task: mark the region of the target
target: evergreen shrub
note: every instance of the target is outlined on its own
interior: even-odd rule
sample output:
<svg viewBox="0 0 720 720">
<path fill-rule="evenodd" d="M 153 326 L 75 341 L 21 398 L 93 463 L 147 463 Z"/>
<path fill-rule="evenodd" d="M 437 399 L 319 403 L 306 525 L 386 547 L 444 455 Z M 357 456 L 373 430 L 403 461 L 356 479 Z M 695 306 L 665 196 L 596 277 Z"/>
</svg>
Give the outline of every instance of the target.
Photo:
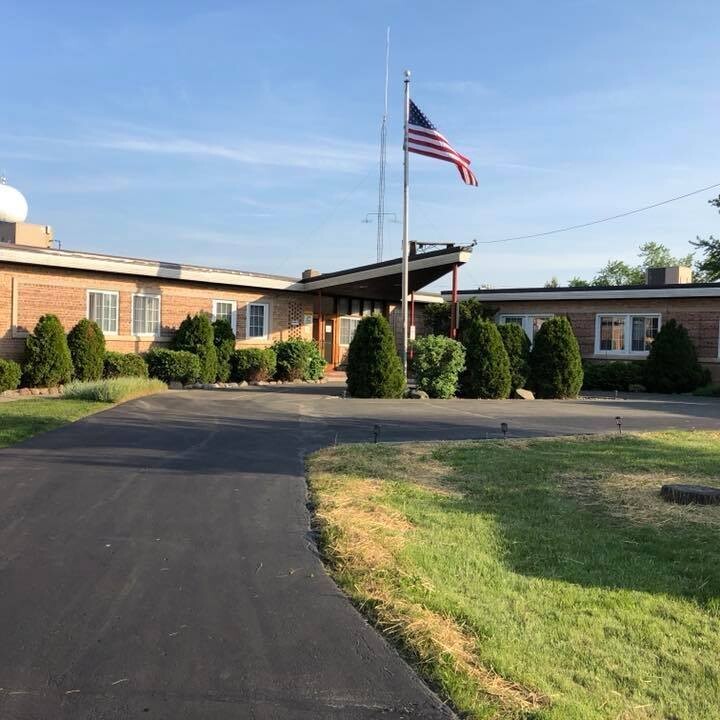
<svg viewBox="0 0 720 720">
<path fill-rule="evenodd" d="M 403 367 L 397 352 L 394 337 L 387 319 L 377 314 L 364 317 L 359 323 L 349 347 L 346 370 L 348 391 L 352 397 L 367 398 L 399 398 L 403 394 L 406 384 Z"/>
<path fill-rule="evenodd" d="M 214 329 L 209 317 L 206 313 L 200 312 L 192 316 L 188 314 L 174 335 L 172 342 L 172 349 L 176 351 L 185 351 L 193 353 L 198 357 L 200 364 L 200 380 L 205 383 L 214 383 L 217 377 L 218 371 L 217 353 L 214 341 Z"/>
<path fill-rule="evenodd" d="M 583 382 L 583 369 L 579 346 L 568 317 L 558 316 L 545 321 L 535 336 L 530 358 L 532 387 L 537 397 L 544 398 L 572 398 L 577 396 Z"/>
<path fill-rule="evenodd" d="M 498 329 L 509 358 L 511 381 L 511 390 L 527 387 L 530 373 L 530 357 L 531 343 L 523 328 L 519 324 L 510 323 L 498 325 Z"/>
<path fill-rule="evenodd" d="M 23 368 L 24 382 L 31 387 L 52 387 L 69 382 L 72 376 L 73 368 L 72 359 L 63 327 L 58 318 L 52 314 L 46 314 L 40 318 L 31 335 L 26 339 L 25 360 Z"/>
<path fill-rule="evenodd" d="M 188 351 L 179 351 L 160 348 L 153 348 L 144 355 L 150 377 L 161 380 L 166 383 L 179 382 L 185 385 L 198 382 L 202 375 L 200 360 L 197 355 Z"/>
<path fill-rule="evenodd" d="M 477 320 L 466 329 L 463 340 L 466 350 L 466 368 L 460 378 L 460 391 L 463 397 L 493 399 L 508 398 L 511 387 L 511 378 L 509 358 L 496 324 L 489 320 Z"/>
<path fill-rule="evenodd" d="M 83 318 L 72 328 L 67 337 L 67 341 L 71 356 L 74 370 L 74 378 L 83 382 L 98 380 L 102 376 L 105 356 L 105 338 L 102 330 L 96 322 Z"/>
<path fill-rule="evenodd" d="M 276 358 L 275 351 L 271 348 L 247 348 L 234 351 L 231 359 L 232 371 L 231 376 L 233 381 L 238 382 L 246 381 L 247 382 L 266 381 L 273 377 L 276 371 Z"/>
</svg>

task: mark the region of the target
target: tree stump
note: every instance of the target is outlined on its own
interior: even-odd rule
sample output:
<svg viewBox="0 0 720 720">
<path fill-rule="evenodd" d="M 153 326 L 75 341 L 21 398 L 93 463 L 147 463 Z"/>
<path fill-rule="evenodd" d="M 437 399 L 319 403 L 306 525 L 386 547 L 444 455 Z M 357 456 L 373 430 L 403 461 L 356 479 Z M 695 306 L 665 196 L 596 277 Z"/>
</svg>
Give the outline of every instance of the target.
<svg viewBox="0 0 720 720">
<path fill-rule="evenodd" d="M 708 505 L 715 504 L 720 505 L 720 488 L 716 488 L 707 486 L 680 484 L 666 484 L 661 487 L 661 495 L 666 501 L 681 504 L 689 504 L 693 503 L 697 504 Z"/>
</svg>

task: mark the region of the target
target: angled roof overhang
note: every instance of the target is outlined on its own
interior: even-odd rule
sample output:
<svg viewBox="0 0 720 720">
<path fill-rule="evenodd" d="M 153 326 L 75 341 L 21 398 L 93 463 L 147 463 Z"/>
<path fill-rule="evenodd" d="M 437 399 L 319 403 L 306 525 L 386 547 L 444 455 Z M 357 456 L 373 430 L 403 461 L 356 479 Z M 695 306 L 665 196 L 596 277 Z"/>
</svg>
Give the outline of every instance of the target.
<svg viewBox="0 0 720 720">
<path fill-rule="evenodd" d="M 383 262 L 320 275 L 304 279 L 299 283 L 305 291 L 320 292 L 324 295 L 357 297 L 391 301 L 401 300 L 402 258 L 397 258 Z M 453 266 L 466 263 L 472 255 L 469 248 L 453 246 L 442 250 L 411 255 L 408 266 L 409 282 L 409 292 L 416 292 L 442 277 L 452 270 Z"/>
</svg>

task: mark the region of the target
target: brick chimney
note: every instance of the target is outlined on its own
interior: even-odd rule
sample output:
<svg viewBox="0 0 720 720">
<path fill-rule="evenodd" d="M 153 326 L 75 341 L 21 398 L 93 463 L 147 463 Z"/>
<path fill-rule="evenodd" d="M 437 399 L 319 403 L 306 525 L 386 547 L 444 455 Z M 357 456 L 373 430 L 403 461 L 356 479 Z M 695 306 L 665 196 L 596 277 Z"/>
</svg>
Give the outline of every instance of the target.
<svg viewBox="0 0 720 720">
<path fill-rule="evenodd" d="M 307 279 L 319 276 L 321 273 L 319 270 L 311 268 L 302 271 L 302 279 Z"/>
</svg>

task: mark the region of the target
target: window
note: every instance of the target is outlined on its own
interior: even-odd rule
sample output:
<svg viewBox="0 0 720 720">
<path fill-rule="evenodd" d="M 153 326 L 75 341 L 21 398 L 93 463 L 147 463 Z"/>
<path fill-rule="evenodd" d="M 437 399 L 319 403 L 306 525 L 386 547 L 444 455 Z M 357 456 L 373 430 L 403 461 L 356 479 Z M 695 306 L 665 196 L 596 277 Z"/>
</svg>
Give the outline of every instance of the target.
<svg viewBox="0 0 720 720">
<path fill-rule="evenodd" d="M 349 314 L 356 315 L 360 315 L 361 309 L 361 303 L 359 299 L 353 298 L 351 301 L 351 313 Z"/>
<path fill-rule="evenodd" d="M 118 330 L 118 293 L 110 291 L 101 291 L 89 290 L 87 294 L 87 317 L 98 324 L 104 333 L 109 334 L 117 334 Z"/>
<path fill-rule="evenodd" d="M 345 297 L 341 297 L 337 299 L 337 311 L 338 315 L 349 315 L 349 299 Z"/>
<path fill-rule="evenodd" d="M 266 338 L 268 334 L 268 305 L 265 303 L 250 303 L 247 307 L 247 338 Z"/>
<path fill-rule="evenodd" d="M 631 314 L 614 314 L 610 315 L 598 315 L 596 321 L 596 336 L 595 353 L 630 354 L 647 354 L 659 330 L 660 324 L 660 315 L 650 314 L 635 315 Z"/>
<path fill-rule="evenodd" d="M 551 315 L 502 315 L 498 318 L 499 324 L 516 324 L 522 327 L 531 342 L 534 340 L 535 335 L 545 321 L 554 316 Z"/>
<path fill-rule="evenodd" d="M 139 294 L 133 295 L 132 314 L 132 332 L 136 335 L 160 335 L 160 295 L 147 295 Z"/>
<path fill-rule="evenodd" d="M 213 320 L 223 319 L 229 321 L 234 333 L 236 332 L 236 302 L 231 300 L 213 300 Z"/>
<path fill-rule="evenodd" d="M 340 318 L 340 330 L 339 345 L 349 345 L 353 338 L 356 330 L 360 321 L 360 318 L 346 317 Z"/>
</svg>

